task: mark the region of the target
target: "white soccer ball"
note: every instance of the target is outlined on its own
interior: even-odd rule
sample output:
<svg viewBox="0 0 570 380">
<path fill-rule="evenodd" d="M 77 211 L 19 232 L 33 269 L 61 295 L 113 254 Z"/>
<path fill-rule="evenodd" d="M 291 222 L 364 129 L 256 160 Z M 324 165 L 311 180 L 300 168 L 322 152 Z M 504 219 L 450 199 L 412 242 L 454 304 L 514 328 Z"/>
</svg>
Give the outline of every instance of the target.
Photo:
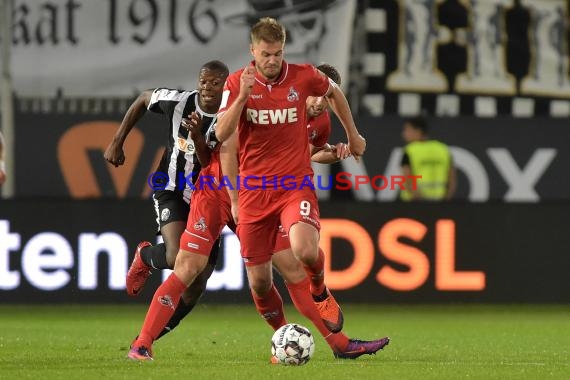
<svg viewBox="0 0 570 380">
<path fill-rule="evenodd" d="M 292 323 L 283 326 L 276 330 L 272 338 L 272 345 L 271 349 L 272 355 L 276 357 L 282 365 L 303 365 L 307 363 L 314 354 L 315 346 L 314 340 L 312 334 L 306 327 Z"/>
</svg>

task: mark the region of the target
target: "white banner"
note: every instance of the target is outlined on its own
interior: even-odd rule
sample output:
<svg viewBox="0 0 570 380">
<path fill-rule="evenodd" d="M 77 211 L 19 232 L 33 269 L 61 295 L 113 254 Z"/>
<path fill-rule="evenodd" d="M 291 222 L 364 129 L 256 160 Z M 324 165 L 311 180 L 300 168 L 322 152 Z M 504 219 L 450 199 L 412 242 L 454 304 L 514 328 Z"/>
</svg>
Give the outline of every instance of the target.
<svg viewBox="0 0 570 380">
<path fill-rule="evenodd" d="M 145 89 L 161 86 L 180 88 L 194 88 L 198 70 L 203 63 L 213 59 L 223 60 L 232 72 L 247 64 L 251 58 L 249 51 L 249 30 L 251 23 L 264 16 L 275 16 L 288 28 L 286 59 L 292 62 L 330 63 L 336 66 L 344 77 L 347 72 L 356 0 L 334 0 L 272 1 L 270 11 L 267 2 L 258 0 L 52 0 L 48 1 L 28 0 L 14 0 L 12 59 L 12 74 L 16 93 L 20 96 L 54 96 L 60 88 L 65 96 L 132 96 Z"/>
</svg>

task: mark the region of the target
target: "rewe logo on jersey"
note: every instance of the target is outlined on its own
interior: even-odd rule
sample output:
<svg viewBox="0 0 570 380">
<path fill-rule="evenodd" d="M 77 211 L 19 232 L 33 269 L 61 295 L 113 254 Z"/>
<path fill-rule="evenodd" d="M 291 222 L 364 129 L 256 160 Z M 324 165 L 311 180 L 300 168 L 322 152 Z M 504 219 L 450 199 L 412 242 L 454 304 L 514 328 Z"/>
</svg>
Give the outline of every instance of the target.
<svg viewBox="0 0 570 380">
<path fill-rule="evenodd" d="M 292 123 L 298 121 L 298 115 L 297 108 L 296 107 L 292 108 L 280 109 L 263 110 L 253 109 L 247 108 L 246 112 L 247 114 L 247 121 L 251 122 L 255 124 L 266 125 L 275 124 Z"/>
</svg>

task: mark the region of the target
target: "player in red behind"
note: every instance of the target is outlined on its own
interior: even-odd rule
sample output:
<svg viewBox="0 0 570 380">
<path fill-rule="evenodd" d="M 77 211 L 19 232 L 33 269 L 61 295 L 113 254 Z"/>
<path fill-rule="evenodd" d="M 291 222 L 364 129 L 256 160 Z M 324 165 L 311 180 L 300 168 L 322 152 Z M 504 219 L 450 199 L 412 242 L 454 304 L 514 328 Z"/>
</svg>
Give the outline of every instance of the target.
<svg viewBox="0 0 570 380">
<path fill-rule="evenodd" d="M 328 109 L 329 105 L 326 97 L 307 97 L 307 118 L 308 116 L 307 127 L 308 139 L 310 144 L 311 154 L 311 160 L 318 163 L 325 164 L 333 163 L 347 158 L 351 155 L 348 146 L 344 143 L 340 142 L 335 145 L 327 144 L 331 133 L 331 123 Z M 341 82 L 340 75 L 334 66 L 327 64 L 322 64 L 316 67 L 335 83 L 340 86 Z"/>
</svg>

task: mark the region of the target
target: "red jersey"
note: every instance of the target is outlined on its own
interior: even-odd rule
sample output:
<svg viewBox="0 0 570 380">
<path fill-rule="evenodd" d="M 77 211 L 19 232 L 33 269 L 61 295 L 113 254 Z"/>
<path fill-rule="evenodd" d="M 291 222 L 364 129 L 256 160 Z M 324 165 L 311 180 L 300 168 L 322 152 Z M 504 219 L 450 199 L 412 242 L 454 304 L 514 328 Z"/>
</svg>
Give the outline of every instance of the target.
<svg viewBox="0 0 570 380">
<path fill-rule="evenodd" d="M 309 143 L 316 147 L 321 147 L 325 145 L 328 141 L 331 133 L 331 127 L 330 116 L 327 109 L 318 116 L 314 118 L 310 118 L 308 121 L 307 128 Z"/>
<path fill-rule="evenodd" d="M 223 178 L 223 174 L 221 169 L 220 152 L 219 146 L 211 151 L 210 163 L 200 171 L 200 176 L 205 176 L 212 177 L 214 182 L 217 187 Z"/>
<path fill-rule="evenodd" d="M 269 83 L 257 72 L 256 80 L 239 120 L 238 128 L 240 173 L 242 181 L 247 177 L 249 186 L 263 186 L 268 189 L 275 188 L 271 182 L 263 183 L 267 180 L 289 176 L 300 178 L 313 175 L 310 162 L 309 145 L 307 131 L 306 98 L 310 96 L 324 96 L 330 87 L 329 80 L 312 65 L 287 64 L 284 60 L 281 74 L 275 82 Z M 223 112 L 229 108 L 238 96 L 240 88 L 240 76 L 244 69 L 240 69 L 227 78 L 224 88 L 224 94 L 219 112 Z"/>
<path fill-rule="evenodd" d="M 210 177 L 213 181 L 213 184 L 217 187 L 223 179 L 223 175 L 221 167 L 220 155 L 220 151 L 221 145 L 218 141 L 215 134 L 215 123 L 213 128 L 211 127 L 207 132 L 205 137 L 207 146 L 210 150 L 211 154 L 209 164 L 201 169 L 200 174 L 201 177 L 208 177 L 204 179 L 205 182 L 210 181 Z"/>
</svg>

